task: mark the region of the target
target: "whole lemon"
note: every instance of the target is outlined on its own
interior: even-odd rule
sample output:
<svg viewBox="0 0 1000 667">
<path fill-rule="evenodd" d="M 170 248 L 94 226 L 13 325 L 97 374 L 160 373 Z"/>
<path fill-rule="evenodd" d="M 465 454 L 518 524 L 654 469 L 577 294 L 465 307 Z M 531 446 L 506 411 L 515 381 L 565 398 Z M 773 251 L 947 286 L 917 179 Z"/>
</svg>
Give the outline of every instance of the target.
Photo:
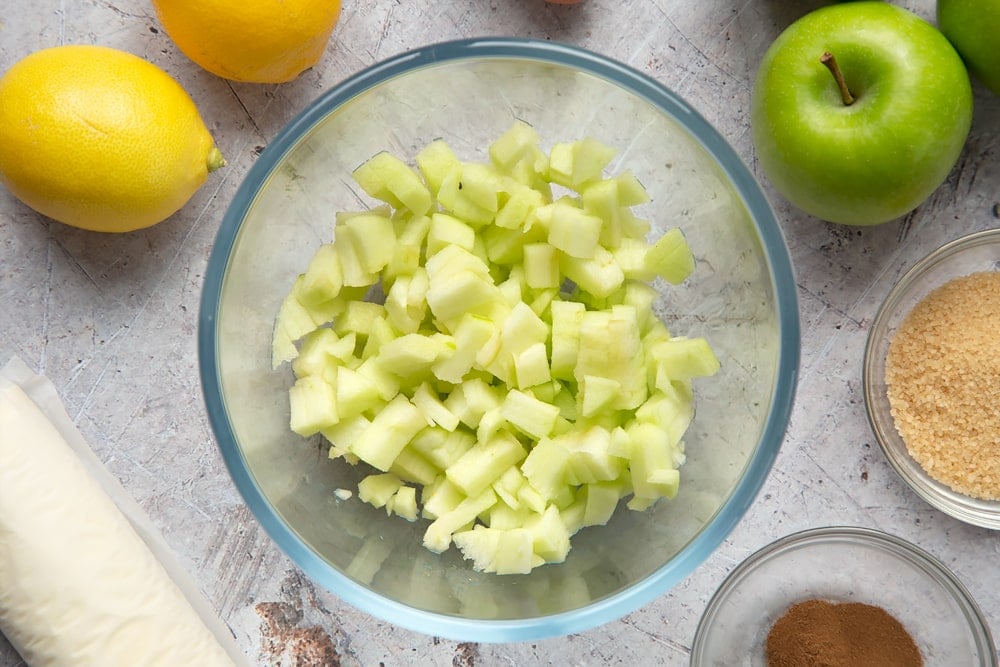
<svg viewBox="0 0 1000 667">
<path fill-rule="evenodd" d="M 153 0 L 153 5 L 166 32 L 184 54 L 205 69 L 222 78 L 251 83 L 282 83 L 292 80 L 319 61 L 340 15 L 340 0 Z"/>
<path fill-rule="evenodd" d="M 208 172 L 225 164 L 194 104 L 183 88 L 163 70 L 137 56 L 107 47 L 88 45 L 66 45 L 39 50 L 16 63 L 0 79 L 0 180 L 17 198 L 40 213 L 72 226 L 103 232 L 123 232 L 150 226 L 168 218 L 185 204 L 206 179 Z"/>
</svg>

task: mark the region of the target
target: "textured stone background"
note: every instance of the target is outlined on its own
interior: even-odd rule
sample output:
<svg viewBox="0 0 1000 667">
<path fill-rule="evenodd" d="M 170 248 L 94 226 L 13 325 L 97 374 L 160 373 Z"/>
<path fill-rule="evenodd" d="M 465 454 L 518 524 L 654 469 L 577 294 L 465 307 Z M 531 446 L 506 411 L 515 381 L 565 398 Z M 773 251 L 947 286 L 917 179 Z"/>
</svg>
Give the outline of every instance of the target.
<svg viewBox="0 0 1000 667">
<path fill-rule="evenodd" d="M 16 354 L 52 380 L 89 443 L 152 517 L 254 662 L 264 665 L 369 665 L 686 664 L 694 630 L 709 597 L 736 563 L 767 542 L 800 529 L 835 523 L 877 527 L 917 543 L 949 565 L 974 594 L 994 629 L 1000 629 L 1000 536 L 951 519 L 925 504 L 906 488 L 882 458 L 864 417 L 860 386 L 862 349 L 870 322 L 883 296 L 914 261 L 942 243 L 974 230 L 1000 226 L 1000 99 L 977 86 L 975 123 L 965 151 L 946 183 L 923 206 L 899 221 L 863 231 L 825 224 L 794 210 L 769 188 L 759 171 L 749 136 L 749 98 L 754 72 L 763 50 L 789 22 L 823 3 L 812 0 L 586 0 L 577 7 L 550 6 L 539 0 L 348 0 L 322 63 L 290 84 L 262 86 L 228 83 L 197 68 L 170 43 L 146 1 L 51 0 L 0 5 L 0 72 L 34 50 L 63 43 L 100 43 L 134 52 L 165 68 L 191 93 L 229 161 L 175 218 L 151 229 L 119 237 L 88 234 L 41 218 L 0 188 L 0 363 Z M 355 611 L 305 579 L 258 528 L 222 467 L 201 401 L 195 343 L 196 321 L 203 271 L 224 210 L 257 154 L 290 118 L 329 86 L 377 60 L 426 43 L 455 38 L 501 34 L 559 40 L 597 50 L 642 70 L 675 90 L 720 130 L 762 180 L 781 223 L 796 267 L 803 333 L 802 373 L 792 422 L 778 461 L 757 501 L 718 551 L 674 590 L 618 622 L 570 637 L 513 645 L 467 645 L 404 631 Z M 0 666 L 23 664 L 0 636 Z M 932 1 L 900 2 L 932 19 Z"/>
</svg>

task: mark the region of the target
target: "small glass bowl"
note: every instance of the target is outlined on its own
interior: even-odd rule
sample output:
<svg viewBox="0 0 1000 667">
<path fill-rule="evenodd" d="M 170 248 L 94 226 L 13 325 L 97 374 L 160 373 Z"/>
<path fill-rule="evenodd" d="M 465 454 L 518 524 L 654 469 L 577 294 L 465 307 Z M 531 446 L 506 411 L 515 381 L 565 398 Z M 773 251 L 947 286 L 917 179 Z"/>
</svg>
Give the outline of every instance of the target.
<svg viewBox="0 0 1000 667">
<path fill-rule="evenodd" d="M 998 663 L 992 636 L 980 609 L 961 582 L 936 559 L 907 541 L 877 530 L 858 527 L 827 527 L 806 530 L 781 538 L 751 555 L 730 573 L 709 602 L 696 631 L 691 654 L 690 667 L 754 667 L 766 665 L 765 643 L 772 624 L 793 604 L 815 598 L 838 602 L 859 602 L 879 606 L 899 620 L 914 639 L 927 664 L 995 667 Z"/>
<path fill-rule="evenodd" d="M 957 492 L 929 476 L 920 464 L 909 453 L 906 445 L 896 428 L 891 414 L 885 379 L 886 359 L 890 344 L 899 326 L 915 305 L 934 289 L 953 279 L 977 272 L 1000 270 L 1000 228 L 972 233 L 945 244 L 914 265 L 898 282 L 885 299 L 871 326 L 864 355 L 863 388 L 867 415 L 877 441 L 889 462 L 904 481 L 926 502 L 949 515 L 970 524 L 1000 530 L 1000 502 L 977 499 Z"/>
</svg>

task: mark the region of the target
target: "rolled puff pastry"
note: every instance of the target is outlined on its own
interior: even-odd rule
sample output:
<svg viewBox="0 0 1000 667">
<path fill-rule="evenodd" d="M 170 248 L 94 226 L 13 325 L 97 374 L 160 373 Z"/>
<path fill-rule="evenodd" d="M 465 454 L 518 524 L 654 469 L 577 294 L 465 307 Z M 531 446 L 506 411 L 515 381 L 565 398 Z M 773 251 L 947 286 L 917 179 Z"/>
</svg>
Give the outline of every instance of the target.
<svg viewBox="0 0 1000 667">
<path fill-rule="evenodd" d="M 131 667 L 230 666 L 234 664 L 141 537 L 80 461 L 57 430 L 20 387 L 0 377 L 0 629 L 31 667 Z"/>
</svg>

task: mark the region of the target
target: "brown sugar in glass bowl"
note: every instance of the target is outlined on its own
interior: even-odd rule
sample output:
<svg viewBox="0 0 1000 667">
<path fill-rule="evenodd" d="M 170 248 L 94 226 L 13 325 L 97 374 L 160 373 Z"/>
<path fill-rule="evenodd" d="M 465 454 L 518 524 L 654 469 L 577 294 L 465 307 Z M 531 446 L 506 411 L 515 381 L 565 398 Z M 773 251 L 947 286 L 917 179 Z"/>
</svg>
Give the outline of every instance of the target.
<svg viewBox="0 0 1000 667">
<path fill-rule="evenodd" d="M 906 317 L 890 343 L 886 366 L 886 381 L 892 416 L 909 452 L 933 478 L 961 493 L 986 500 L 1000 500 L 1000 271 L 984 271 L 953 279 L 929 293 Z"/>
<path fill-rule="evenodd" d="M 939 510 L 969 524 L 1000 530 L 1000 359 L 1000 313 L 1000 228 L 971 233 L 941 246 L 911 267 L 891 289 L 871 324 L 864 355 L 863 387 L 866 412 L 874 435 L 888 463 L 919 497 Z"/>
</svg>

